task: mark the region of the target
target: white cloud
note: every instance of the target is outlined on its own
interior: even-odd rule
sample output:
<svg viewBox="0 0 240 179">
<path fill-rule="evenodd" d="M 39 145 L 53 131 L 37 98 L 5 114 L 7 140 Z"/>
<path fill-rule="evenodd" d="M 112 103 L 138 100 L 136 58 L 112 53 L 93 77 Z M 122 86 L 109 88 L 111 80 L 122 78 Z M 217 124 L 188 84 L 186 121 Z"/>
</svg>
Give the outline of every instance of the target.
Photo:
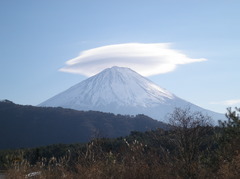
<svg viewBox="0 0 240 179">
<path fill-rule="evenodd" d="M 128 43 L 124 44 L 120 44 L 104 46 L 84 51 L 80 53 L 80 55 L 75 58 L 71 59 L 66 62 L 66 66 L 59 70 L 63 72 L 76 73 L 81 74 L 86 76 L 90 76 L 94 75 L 107 68 L 114 66 L 127 67 L 132 69 L 144 76 L 149 76 L 163 73 L 167 73 L 172 71 L 176 69 L 177 65 L 206 61 L 204 58 L 194 59 L 188 57 L 184 54 L 177 50 L 171 49 L 169 43 L 154 43 L 150 44 L 136 43 Z"/>
<path fill-rule="evenodd" d="M 216 102 L 211 102 L 211 104 L 218 104 L 228 106 L 239 105 L 240 103 L 240 99 L 231 99 L 233 100 L 228 100 Z"/>
</svg>

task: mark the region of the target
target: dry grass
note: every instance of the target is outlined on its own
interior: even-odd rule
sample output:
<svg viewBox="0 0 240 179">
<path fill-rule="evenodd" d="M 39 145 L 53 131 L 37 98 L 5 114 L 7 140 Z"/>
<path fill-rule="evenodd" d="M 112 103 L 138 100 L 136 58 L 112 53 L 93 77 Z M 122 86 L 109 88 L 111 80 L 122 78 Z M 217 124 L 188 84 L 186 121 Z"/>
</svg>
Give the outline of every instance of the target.
<svg viewBox="0 0 240 179">
<path fill-rule="evenodd" d="M 129 178 L 167 178 L 163 175 L 169 170 L 163 166 L 159 166 L 158 157 L 152 153 L 146 151 L 146 146 L 139 142 L 135 141 L 129 144 L 125 139 L 125 146 L 120 153 L 104 152 L 98 142 L 92 142 L 88 144 L 86 152 L 79 154 L 78 158 L 74 164 L 69 165 L 70 156 L 66 156 L 62 158 L 58 159 L 54 158 L 54 157 L 47 161 L 47 160 L 43 158 L 34 165 L 30 165 L 29 161 L 21 160 L 12 162 L 6 174 L 7 178 L 13 179 L 32 178 L 34 177 L 27 177 L 32 173 L 37 172 L 35 178 L 86 178 L 93 179 L 120 178 L 124 179 Z"/>
<path fill-rule="evenodd" d="M 42 158 L 36 164 L 32 165 L 24 159 L 14 161 L 13 160 L 6 173 L 7 178 L 12 179 L 23 179 L 27 178 L 46 179 L 54 179 L 58 178 L 77 179 L 81 178 L 88 179 L 143 179 L 150 179 L 154 178 L 165 179 L 173 179 L 194 178 L 198 179 L 213 178 L 239 178 L 240 170 L 240 154 L 235 156 L 234 159 L 229 162 L 226 161 L 221 164 L 217 173 L 213 173 L 210 169 L 200 163 L 193 163 L 192 170 L 193 174 L 190 178 L 185 176 L 184 161 L 180 161 L 163 150 L 164 155 L 159 156 L 156 152 L 149 150 L 148 147 L 136 140 L 130 143 L 124 139 L 125 144 L 120 153 L 104 152 L 100 144 L 96 141 L 89 143 L 85 152 L 80 153 L 74 163 L 70 163 L 71 157 L 71 153 L 70 153 L 64 157 L 57 159 L 53 157 L 49 160 Z M 30 176 L 29 174 L 37 174 L 34 176 Z"/>
</svg>

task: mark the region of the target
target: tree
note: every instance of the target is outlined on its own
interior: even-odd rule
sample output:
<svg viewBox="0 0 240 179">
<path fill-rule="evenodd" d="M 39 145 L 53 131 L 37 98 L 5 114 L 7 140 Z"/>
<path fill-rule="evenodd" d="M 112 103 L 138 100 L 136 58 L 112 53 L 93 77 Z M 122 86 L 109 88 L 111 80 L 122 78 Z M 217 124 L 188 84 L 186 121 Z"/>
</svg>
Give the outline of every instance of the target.
<svg viewBox="0 0 240 179">
<path fill-rule="evenodd" d="M 236 106 L 235 111 L 232 111 L 232 108 L 228 108 L 227 111 L 226 116 L 228 120 L 226 121 L 221 122 L 221 121 L 219 122 L 220 126 L 224 128 L 225 130 L 225 135 L 228 135 L 225 137 L 231 138 L 233 137 L 234 138 L 239 136 L 240 132 L 240 108 L 237 108 Z"/>
<path fill-rule="evenodd" d="M 231 110 L 233 109 L 228 107 L 226 115 L 227 119 L 226 121 L 219 121 L 220 131 L 219 135 L 218 136 L 219 149 L 218 154 L 218 164 L 219 166 L 218 175 L 222 177 L 223 178 L 240 178 L 240 115 L 239 117 L 240 112 L 240 108 L 235 107 L 235 110 Z"/>
<path fill-rule="evenodd" d="M 240 108 L 238 108 L 236 107 L 234 112 L 232 109 L 233 108 L 228 108 L 226 113 L 227 121 L 219 122 L 220 127 L 222 127 L 222 134 L 220 137 L 220 145 L 224 156 L 228 158 L 229 160 L 237 151 L 237 154 L 240 150 Z"/>
<path fill-rule="evenodd" d="M 210 136 L 209 134 L 213 131 L 211 125 L 211 119 L 208 115 L 204 115 L 200 112 L 192 112 L 189 107 L 186 109 L 176 108 L 173 113 L 169 117 L 169 122 L 171 126 L 172 137 L 170 141 L 174 148 L 174 155 L 170 154 L 170 155 L 174 156 L 173 161 L 176 162 L 179 167 L 179 172 L 183 178 L 197 178 L 200 169 L 201 164 L 201 160 L 206 153 L 211 144 L 207 143 L 211 140 L 206 140 Z"/>
</svg>

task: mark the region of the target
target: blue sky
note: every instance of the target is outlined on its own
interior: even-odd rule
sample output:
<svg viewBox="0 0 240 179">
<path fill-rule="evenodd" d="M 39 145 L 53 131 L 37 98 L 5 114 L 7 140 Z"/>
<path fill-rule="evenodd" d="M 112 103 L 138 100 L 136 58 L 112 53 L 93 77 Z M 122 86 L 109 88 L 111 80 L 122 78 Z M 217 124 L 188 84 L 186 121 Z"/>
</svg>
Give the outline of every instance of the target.
<svg viewBox="0 0 240 179">
<path fill-rule="evenodd" d="M 69 0 L 0 0 L 0 99 L 8 99 L 20 104 L 36 105 L 86 78 L 86 76 L 58 71 L 66 66 L 67 61 L 76 57 L 82 52 L 90 49 L 117 44 L 136 43 L 148 44 L 153 43 L 171 43 L 171 48 L 193 59 L 208 59 L 201 62 L 178 65 L 175 69 L 167 73 L 154 75 L 149 77 L 154 82 L 182 98 L 200 106 L 218 112 L 225 113 L 228 106 L 240 106 L 239 83 L 240 52 L 240 25 L 239 21 L 240 15 L 240 1 L 236 0 L 145 0 L 138 1 L 134 0 Z"/>
</svg>

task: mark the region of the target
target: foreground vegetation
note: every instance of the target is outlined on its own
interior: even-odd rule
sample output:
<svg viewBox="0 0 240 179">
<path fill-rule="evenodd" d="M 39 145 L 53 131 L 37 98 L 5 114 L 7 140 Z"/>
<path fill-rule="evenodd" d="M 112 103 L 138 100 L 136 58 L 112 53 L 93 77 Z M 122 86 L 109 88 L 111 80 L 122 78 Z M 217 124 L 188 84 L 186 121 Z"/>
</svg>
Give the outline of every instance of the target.
<svg viewBox="0 0 240 179">
<path fill-rule="evenodd" d="M 176 109 L 173 114 L 169 116 L 169 121 L 172 126 L 170 130 L 166 130 L 160 129 L 143 133 L 139 132 L 133 132 L 126 138 L 109 139 L 105 138 L 97 138 L 86 144 L 65 145 L 61 144 L 31 149 L 25 149 L 10 151 L 2 151 L 0 154 L 1 169 L 6 171 L 7 178 L 100 178 L 165 178 L 169 179 L 174 178 L 187 178 L 191 179 L 198 178 L 240 178 L 240 120 L 239 115 L 240 109 L 236 108 L 235 112 L 229 109 L 226 115 L 228 119 L 226 122 L 221 122 L 219 127 L 213 127 L 210 123 L 210 118 L 200 113 L 193 113 L 188 110 Z"/>
</svg>

